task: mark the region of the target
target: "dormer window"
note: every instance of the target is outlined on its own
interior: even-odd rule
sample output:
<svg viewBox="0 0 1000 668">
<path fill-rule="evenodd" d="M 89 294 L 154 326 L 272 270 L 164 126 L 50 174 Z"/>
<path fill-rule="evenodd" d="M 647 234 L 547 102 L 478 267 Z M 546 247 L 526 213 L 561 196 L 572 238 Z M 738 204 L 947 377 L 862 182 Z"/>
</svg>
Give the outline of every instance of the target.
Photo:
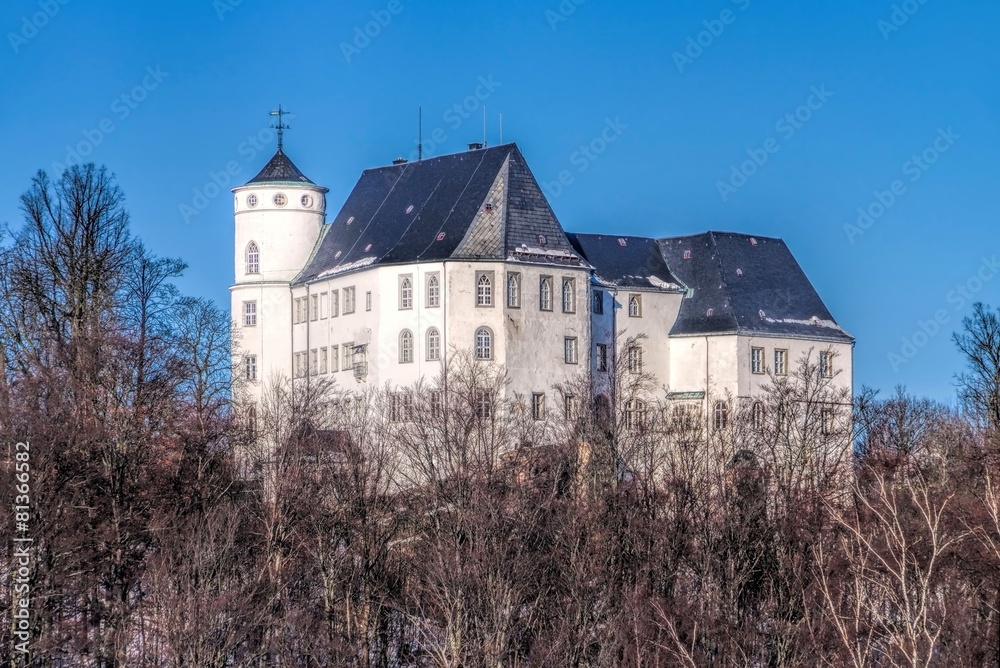
<svg viewBox="0 0 1000 668">
<path fill-rule="evenodd" d="M 685 250 L 683 254 L 683 259 L 687 260 L 691 259 L 691 251 L 689 250 Z"/>
</svg>

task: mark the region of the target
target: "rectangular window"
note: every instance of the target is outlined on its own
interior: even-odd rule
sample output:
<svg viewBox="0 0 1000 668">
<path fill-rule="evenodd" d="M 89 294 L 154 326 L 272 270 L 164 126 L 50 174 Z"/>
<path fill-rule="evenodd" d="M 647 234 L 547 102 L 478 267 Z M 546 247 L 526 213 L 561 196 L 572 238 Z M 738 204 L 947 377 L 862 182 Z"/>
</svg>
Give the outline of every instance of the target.
<svg viewBox="0 0 1000 668">
<path fill-rule="evenodd" d="M 339 317 L 339 312 L 340 292 L 337 290 L 333 290 L 331 293 L 330 316 L 333 317 Z"/>
<path fill-rule="evenodd" d="M 567 420 L 575 420 L 577 416 L 577 398 L 573 395 L 564 395 L 564 418 Z"/>
<path fill-rule="evenodd" d="M 311 317 L 310 316 L 311 321 L 317 321 L 319 318 L 319 302 L 318 295 L 313 295 L 310 297 Z"/>
<path fill-rule="evenodd" d="M 436 418 L 440 417 L 442 410 L 442 393 L 438 390 L 434 390 L 430 392 L 429 399 L 431 417 Z"/>
<path fill-rule="evenodd" d="M 293 374 L 296 379 L 302 376 L 302 370 L 301 353 L 294 353 L 294 372 Z"/>
<path fill-rule="evenodd" d="M 325 347 L 320 348 L 319 371 L 320 374 L 324 374 L 328 373 L 328 349 Z"/>
<path fill-rule="evenodd" d="M 476 413 L 478 418 L 488 418 L 492 417 L 492 405 L 490 393 L 484 390 L 478 390 L 476 393 Z"/>
<path fill-rule="evenodd" d="M 245 358 L 245 377 L 247 381 L 256 381 L 257 377 L 257 355 L 247 355 Z"/>
<path fill-rule="evenodd" d="M 327 315 L 328 293 L 324 292 L 320 294 L 319 301 L 320 319 L 326 319 Z"/>
<path fill-rule="evenodd" d="M 339 369 L 340 361 L 339 357 L 340 353 L 340 347 L 337 345 L 333 345 L 330 350 L 330 372 L 337 372 Z"/>
<path fill-rule="evenodd" d="M 566 364 L 578 364 L 577 338 L 576 337 L 564 337 L 564 356 Z"/>
<path fill-rule="evenodd" d="M 821 410 L 822 428 L 822 434 L 826 436 L 833 435 L 836 429 L 835 420 L 835 412 L 833 408 L 824 408 Z"/>
<path fill-rule="evenodd" d="M 645 402 L 638 400 L 632 400 L 627 402 L 626 407 L 626 429 L 630 431 L 640 431 L 645 427 L 646 419 L 646 407 Z"/>
<path fill-rule="evenodd" d="M 257 326 L 257 301 L 248 301 L 244 303 L 244 326 L 249 327 Z"/>
<path fill-rule="evenodd" d="M 398 422 L 411 421 L 413 418 L 413 395 L 409 392 L 397 392 L 392 395 L 391 401 L 390 416 L 391 421 Z"/>
<path fill-rule="evenodd" d="M 539 309 L 543 311 L 552 311 L 552 298 L 553 280 L 551 276 L 540 276 L 539 291 Z"/>
<path fill-rule="evenodd" d="M 532 416 L 534 420 L 540 420 L 544 419 L 545 413 L 544 408 L 545 408 L 544 404 L 545 396 L 543 393 L 532 393 Z"/>
<path fill-rule="evenodd" d="M 355 287 L 348 287 L 343 289 L 343 314 L 351 314 L 355 312 Z"/>
<path fill-rule="evenodd" d="M 372 292 L 367 290 L 366 295 L 366 311 L 371 311 L 372 307 Z"/>
<path fill-rule="evenodd" d="M 349 342 L 342 345 L 343 355 L 343 370 L 347 371 L 353 369 L 353 352 L 354 342 Z"/>
<path fill-rule="evenodd" d="M 822 351 L 820 354 L 820 373 L 823 378 L 833 378 L 834 374 L 833 359 L 833 353 L 830 351 Z"/>
<path fill-rule="evenodd" d="M 602 315 L 604 312 L 604 292 L 600 290 L 595 290 L 593 294 L 593 313 L 597 315 Z"/>
<path fill-rule="evenodd" d="M 367 374 L 367 344 L 357 344 L 352 347 L 352 368 L 356 374 Z"/>
<path fill-rule="evenodd" d="M 318 372 L 318 350 L 313 348 L 310 352 L 310 375 L 315 376 Z"/>
<path fill-rule="evenodd" d="M 787 350 L 776 349 L 774 353 L 774 374 L 783 376 L 787 374 Z"/>
<path fill-rule="evenodd" d="M 507 276 L 507 284 L 506 288 L 507 300 L 507 304 L 508 308 L 520 308 L 521 300 L 521 278 L 519 273 L 509 273 Z"/>
<path fill-rule="evenodd" d="M 564 313 L 575 313 L 576 309 L 575 279 L 569 278 L 562 278 L 562 309 Z"/>
<path fill-rule="evenodd" d="M 605 373 L 608 369 L 608 348 L 607 344 L 599 343 L 597 346 L 597 370 Z"/>
<path fill-rule="evenodd" d="M 638 346 L 633 346 L 628 349 L 628 369 L 631 374 L 638 374 L 642 373 L 642 368 L 643 364 L 642 357 L 642 348 Z"/>
<path fill-rule="evenodd" d="M 753 374 L 764 374 L 764 348 L 753 347 L 751 350 L 751 370 Z"/>
</svg>

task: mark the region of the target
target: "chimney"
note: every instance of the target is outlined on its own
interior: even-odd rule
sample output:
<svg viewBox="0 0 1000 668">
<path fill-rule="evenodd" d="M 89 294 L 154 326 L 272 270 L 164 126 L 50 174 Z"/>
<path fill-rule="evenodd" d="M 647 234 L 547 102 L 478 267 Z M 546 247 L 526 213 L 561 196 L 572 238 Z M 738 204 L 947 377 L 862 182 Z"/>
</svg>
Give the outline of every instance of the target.
<svg viewBox="0 0 1000 668">
<path fill-rule="evenodd" d="M 405 164 L 409 161 L 408 160 L 402 157 L 398 157 L 392 161 L 393 166 L 394 165 L 398 165 Z"/>
<path fill-rule="evenodd" d="M 484 145 L 480 142 L 473 142 L 468 144 L 468 147 L 470 151 L 479 150 L 483 149 Z"/>
</svg>

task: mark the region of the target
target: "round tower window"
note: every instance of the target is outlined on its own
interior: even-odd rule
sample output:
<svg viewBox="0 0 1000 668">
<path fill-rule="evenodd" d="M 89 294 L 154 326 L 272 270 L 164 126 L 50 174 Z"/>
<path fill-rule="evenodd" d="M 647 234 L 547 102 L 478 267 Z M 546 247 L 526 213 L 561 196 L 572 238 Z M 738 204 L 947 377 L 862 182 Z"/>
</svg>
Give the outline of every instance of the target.
<svg viewBox="0 0 1000 668">
<path fill-rule="evenodd" d="M 250 194 L 247 198 L 247 206 L 251 208 L 256 207 L 258 200 L 257 196 L 254 194 Z"/>
<path fill-rule="evenodd" d="M 307 208 L 311 207 L 313 202 L 312 198 L 308 194 L 301 196 L 301 205 Z"/>
<path fill-rule="evenodd" d="M 273 198 L 273 202 L 275 206 L 282 207 L 287 204 L 287 199 L 285 195 L 281 193 L 276 193 Z"/>
</svg>

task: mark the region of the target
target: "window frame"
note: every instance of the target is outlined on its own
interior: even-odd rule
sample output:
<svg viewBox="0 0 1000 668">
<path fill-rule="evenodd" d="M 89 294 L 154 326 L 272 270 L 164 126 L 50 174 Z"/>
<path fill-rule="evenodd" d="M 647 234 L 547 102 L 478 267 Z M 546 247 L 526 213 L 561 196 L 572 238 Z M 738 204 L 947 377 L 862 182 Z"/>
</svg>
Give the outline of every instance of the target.
<svg viewBox="0 0 1000 668">
<path fill-rule="evenodd" d="M 258 319 L 257 300 L 248 300 L 243 302 L 243 327 L 256 327 L 258 324 Z"/>
<path fill-rule="evenodd" d="M 426 280 L 426 298 L 425 300 L 427 308 L 439 308 L 441 301 L 441 282 L 438 272 L 428 273 Z"/>
<path fill-rule="evenodd" d="M 549 275 L 543 275 L 539 277 L 539 311 L 549 312 L 553 312 L 553 292 L 554 286 L 553 277 Z"/>
<path fill-rule="evenodd" d="M 398 363 L 403 364 L 409 364 L 414 362 L 415 352 L 414 339 L 412 331 L 408 329 L 405 329 L 400 332 L 398 340 Z"/>
<path fill-rule="evenodd" d="M 564 339 L 564 360 L 565 364 L 575 365 L 579 363 L 578 337 L 574 336 L 566 336 Z"/>
<path fill-rule="evenodd" d="M 413 278 L 412 274 L 399 275 L 398 294 L 398 310 L 412 310 L 414 307 L 414 291 Z"/>
<path fill-rule="evenodd" d="M 752 346 L 750 363 L 751 373 L 755 375 L 764 375 L 766 372 L 766 367 L 764 359 L 766 350 L 764 347 L 760 347 Z"/>
<path fill-rule="evenodd" d="M 474 357 L 476 361 L 490 361 L 494 359 L 494 334 L 492 329 L 487 326 L 483 325 L 476 328 L 474 336 Z M 480 333 L 487 335 L 486 347 L 487 356 L 481 356 Z"/>
<path fill-rule="evenodd" d="M 628 315 L 632 318 L 642 318 L 642 296 L 638 293 L 629 293 L 628 310 Z M 633 303 L 636 307 L 635 312 L 633 312 Z"/>
<path fill-rule="evenodd" d="M 776 348 L 774 351 L 774 375 L 779 376 L 788 376 L 788 349 L 784 349 Z"/>
<path fill-rule="evenodd" d="M 252 239 L 248 244 L 245 253 L 245 275 L 260 275 L 260 250 L 258 244 Z"/>
<path fill-rule="evenodd" d="M 643 369 L 643 350 L 641 346 L 633 345 L 628 348 L 627 355 L 627 366 L 629 374 L 637 375 L 641 374 Z"/>
<path fill-rule="evenodd" d="M 562 277 L 561 294 L 562 312 L 568 314 L 576 314 L 576 279 L 572 277 Z"/>
<path fill-rule="evenodd" d="M 594 290 L 592 297 L 592 304 L 593 314 L 598 315 L 604 315 L 604 290 Z"/>
<path fill-rule="evenodd" d="M 531 407 L 533 420 L 538 421 L 545 419 L 545 393 L 532 393 L 532 402 Z"/>
<path fill-rule="evenodd" d="M 330 317 L 332 318 L 339 317 L 340 313 L 340 290 L 334 288 L 330 293 Z"/>
<path fill-rule="evenodd" d="M 722 431 L 727 429 L 729 425 L 729 405 L 727 401 L 721 400 L 717 400 L 713 407 L 713 418 L 712 422 L 714 431 Z"/>
<path fill-rule="evenodd" d="M 344 315 L 352 314 L 356 312 L 356 286 L 350 286 L 343 288 L 344 295 L 343 296 L 343 302 L 342 306 Z"/>
<path fill-rule="evenodd" d="M 506 289 L 506 300 L 507 308 L 512 309 L 520 309 L 522 300 L 521 285 L 521 274 L 518 272 L 510 272 L 507 274 Z"/>
<path fill-rule="evenodd" d="M 607 372 L 609 359 L 608 354 L 608 344 L 604 343 L 596 343 L 597 371 L 602 372 Z"/>
<path fill-rule="evenodd" d="M 826 351 L 820 351 L 819 364 L 819 370 L 821 378 L 829 379 L 833 378 L 835 374 L 834 367 L 834 353 L 828 350 Z"/>
<path fill-rule="evenodd" d="M 425 335 L 426 343 L 426 361 L 441 361 L 441 335 L 439 330 L 435 327 L 429 327 Z M 432 336 L 437 340 L 432 343 Z"/>
<path fill-rule="evenodd" d="M 257 379 L 257 355 L 253 354 L 244 355 L 244 376 L 246 381 L 251 382 L 255 382 Z"/>
<path fill-rule="evenodd" d="M 495 276 L 495 271 L 475 271 L 475 304 L 477 308 L 493 308 L 495 304 L 494 294 Z"/>
</svg>

